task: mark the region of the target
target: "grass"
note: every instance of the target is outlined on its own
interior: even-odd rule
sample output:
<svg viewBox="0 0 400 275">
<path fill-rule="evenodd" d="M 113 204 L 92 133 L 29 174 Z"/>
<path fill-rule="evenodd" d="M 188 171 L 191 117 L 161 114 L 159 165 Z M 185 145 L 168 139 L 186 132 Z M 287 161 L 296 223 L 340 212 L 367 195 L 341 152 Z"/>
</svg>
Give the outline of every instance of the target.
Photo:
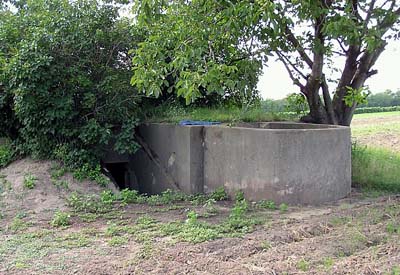
<svg viewBox="0 0 400 275">
<path fill-rule="evenodd" d="M 371 113 L 355 114 L 354 117 L 355 119 L 364 118 L 384 117 L 397 116 L 399 116 L 400 115 L 400 111 L 396 111 L 392 112 L 387 112 Z"/>
<path fill-rule="evenodd" d="M 364 125 L 356 125 L 352 126 L 352 136 L 355 137 L 359 137 L 371 135 L 382 134 L 394 134 L 399 135 L 400 133 L 400 121 L 398 122 L 382 122 L 378 124 Z"/>
<path fill-rule="evenodd" d="M 378 148 L 370 148 L 354 144 L 352 150 L 352 180 L 354 185 L 364 188 L 364 190 L 375 190 L 393 192 L 400 192 L 400 154 L 388 151 L 389 150 Z"/>
<path fill-rule="evenodd" d="M 236 122 L 245 122 L 268 121 L 278 121 L 296 119 L 296 115 L 284 113 L 276 113 L 266 112 L 261 109 L 256 107 L 252 108 L 227 107 L 211 108 L 202 107 L 194 108 L 185 108 L 177 106 L 162 106 L 157 108 L 153 109 L 152 113 L 148 114 L 144 121 L 151 122 L 164 122 L 177 123 L 182 120 L 216 121 L 229 123 Z"/>
</svg>

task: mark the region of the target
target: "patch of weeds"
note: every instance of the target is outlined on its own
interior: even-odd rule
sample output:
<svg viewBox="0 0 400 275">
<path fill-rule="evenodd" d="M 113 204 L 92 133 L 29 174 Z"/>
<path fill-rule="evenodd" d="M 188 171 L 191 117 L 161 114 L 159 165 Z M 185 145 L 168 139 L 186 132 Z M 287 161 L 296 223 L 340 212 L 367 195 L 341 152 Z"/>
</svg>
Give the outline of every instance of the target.
<svg viewBox="0 0 400 275">
<path fill-rule="evenodd" d="M 219 187 L 211 193 L 209 197 L 214 200 L 217 201 L 221 201 L 226 200 L 228 199 L 228 195 L 225 190 L 224 187 Z"/>
<path fill-rule="evenodd" d="M 67 190 L 69 190 L 69 185 L 68 181 L 64 180 L 52 180 L 52 182 L 57 188 L 61 188 Z"/>
<path fill-rule="evenodd" d="M 287 212 L 288 210 L 288 205 L 284 203 L 283 203 L 279 205 L 279 208 L 280 212 Z"/>
<path fill-rule="evenodd" d="M 400 266 L 396 266 L 394 267 L 393 267 L 389 273 L 386 273 L 386 275 L 400 275 Z"/>
<path fill-rule="evenodd" d="M 325 270 L 328 271 L 332 268 L 334 264 L 334 260 L 330 257 L 327 257 L 323 259 L 322 264 Z"/>
<path fill-rule="evenodd" d="M 166 212 L 176 210 L 183 209 L 186 207 L 183 205 L 171 205 L 166 207 L 160 208 L 153 208 L 149 210 L 146 211 L 149 212 L 154 212 L 152 213 L 161 212 Z"/>
<path fill-rule="evenodd" d="M 136 190 L 125 189 L 121 190 L 119 195 L 119 199 L 121 202 L 121 203 L 125 205 L 131 203 L 137 203 L 140 196 L 138 191 Z"/>
<path fill-rule="evenodd" d="M 297 264 L 297 268 L 302 271 L 305 272 L 306 272 L 310 269 L 310 265 L 305 259 L 301 259 Z"/>
<path fill-rule="evenodd" d="M 81 213 L 83 214 L 79 214 L 78 217 L 84 222 L 93 222 L 97 220 L 97 218 L 101 215 L 94 213 Z"/>
<path fill-rule="evenodd" d="M 28 189 L 34 189 L 36 185 L 37 179 L 34 175 L 28 174 L 29 175 L 25 175 L 23 182 L 23 186 Z"/>
<path fill-rule="evenodd" d="M 336 216 L 338 217 L 334 217 L 330 220 L 330 224 L 332 224 L 334 226 L 339 226 L 347 224 L 350 224 L 352 222 L 352 218 L 348 216 Z"/>
<path fill-rule="evenodd" d="M 70 225 L 71 223 L 71 219 L 70 221 L 71 215 L 68 213 L 60 211 L 56 211 L 51 222 L 49 223 L 54 227 L 65 227 Z"/>
<path fill-rule="evenodd" d="M 92 213 L 103 213 L 107 212 L 111 210 L 111 208 L 109 204 L 104 204 L 99 198 L 94 195 L 79 195 L 78 193 L 74 192 L 67 199 L 68 204 L 73 210 L 77 212 Z"/>
<path fill-rule="evenodd" d="M 185 201 L 187 197 L 187 196 L 180 192 L 177 192 L 169 189 L 159 194 L 161 195 L 154 195 L 147 197 L 146 202 L 150 205 L 161 205 L 170 204 L 174 202 Z"/>
<path fill-rule="evenodd" d="M 50 175 L 51 173 L 51 178 L 54 180 L 58 180 L 63 176 L 66 174 L 67 170 L 65 167 L 59 164 L 57 164 L 53 166 L 52 165 Z"/>
<path fill-rule="evenodd" d="M 140 216 L 136 221 L 136 225 L 138 229 L 148 229 L 154 227 L 154 225 L 158 222 L 155 219 L 147 215 L 143 215 L 145 216 Z"/>
<path fill-rule="evenodd" d="M 207 196 L 204 194 L 198 194 L 194 195 L 188 196 L 187 200 L 191 202 L 193 205 L 198 206 L 204 204 L 208 200 L 208 196 Z"/>
<path fill-rule="evenodd" d="M 22 233 L 11 235 L 0 242 L 0 259 L 1 265 L 7 269 L 15 268 L 15 266 L 19 266 L 22 268 L 25 263 L 31 266 L 32 261 L 37 261 L 48 255 L 49 251 L 53 248 L 55 243 L 54 240 L 53 231 L 42 229 L 42 230 L 29 233 Z"/>
<path fill-rule="evenodd" d="M 206 212 L 207 216 L 216 215 L 218 213 L 218 209 L 215 207 L 216 201 L 216 200 L 211 198 L 207 200 L 204 206 L 204 207 L 206 210 Z"/>
<path fill-rule="evenodd" d="M 114 237 L 112 236 L 117 236 L 123 232 L 122 228 L 116 224 L 114 223 L 110 223 L 106 229 L 105 234 L 105 236 Z"/>
<path fill-rule="evenodd" d="M 400 224 L 393 222 L 389 222 L 386 227 L 386 231 L 390 234 L 400 234 Z"/>
<path fill-rule="evenodd" d="M 81 167 L 74 170 L 73 173 L 74 178 L 80 181 L 87 179 L 97 182 L 99 185 L 105 187 L 109 182 L 109 180 L 102 174 L 100 165 L 93 167 L 88 164 L 86 164 Z"/>
<path fill-rule="evenodd" d="M 12 232 L 15 233 L 20 232 L 28 228 L 29 226 L 30 225 L 21 218 L 17 216 L 16 216 L 9 225 L 7 229 Z"/>
<path fill-rule="evenodd" d="M 124 236 L 113 236 L 108 242 L 109 245 L 112 246 L 117 246 L 126 245 L 128 242 L 128 238 Z"/>
<path fill-rule="evenodd" d="M 256 205 L 257 208 L 267 209 L 272 210 L 276 210 L 277 208 L 277 207 L 274 201 L 268 200 L 262 200 L 256 203 Z"/>
<path fill-rule="evenodd" d="M 399 180 L 400 175 L 400 171 L 398 168 L 400 164 L 400 154 L 381 148 L 372 148 L 358 145 L 355 142 L 352 147 L 352 182 L 365 190 L 369 196 L 382 194 L 381 192 L 400 192 L 400 187 Z"/>
<path fill-rule="evenodd" d="M 111 206 L 117 198 L 111 190 L 105 190 L 101 192 L 100 198 L 101 202 L 105 205 L 107 205 Z"/>
<path fill-rule="evenodd" d="M 89 246 L 92 242 L 92 240 L 85 235 L 85 234 L 77 232 L 72 233 L 68 234 L 67 235 L 56 238 L 56 241 L 59 247 L 66 248 L 76 248 L 85 247 Z"/>
<path fill-rule="evenodd" d="M 249 208 L 248 202 L 243 198 L 242 193 L 238 193 L 234 207 L 231 210 L 231 212 L 228 218 L 224 223 L 222 227 L 226 233 L 246 233 L 252 231 L 255 225 L 261 222 L 247 215 Z"/>
</svg>

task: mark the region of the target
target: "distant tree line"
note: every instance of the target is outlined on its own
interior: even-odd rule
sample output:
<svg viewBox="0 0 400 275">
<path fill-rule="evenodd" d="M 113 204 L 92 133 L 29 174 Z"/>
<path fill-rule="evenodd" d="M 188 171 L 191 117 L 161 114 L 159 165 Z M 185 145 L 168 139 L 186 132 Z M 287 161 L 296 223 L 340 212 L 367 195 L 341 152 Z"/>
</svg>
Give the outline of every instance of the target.
<svg viewBox="0 0 400 275">
<path fill-rule="evenodd" d="M 399 88 L 396 92 L 390 91 L 392 90 L 387 90 L 383 92 L 378 93 L 369 95 L 367 99 L 367 103 L 359 105 L 360 108 L 365 107 L 383 107 L 400 106 L 400 90 Z"/>
</svg>

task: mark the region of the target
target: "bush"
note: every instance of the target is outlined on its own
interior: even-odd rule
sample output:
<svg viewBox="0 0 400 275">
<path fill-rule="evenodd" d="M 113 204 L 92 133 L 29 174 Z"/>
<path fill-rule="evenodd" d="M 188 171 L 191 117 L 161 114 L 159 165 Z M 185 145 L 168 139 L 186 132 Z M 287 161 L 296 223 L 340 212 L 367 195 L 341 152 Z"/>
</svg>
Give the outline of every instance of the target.
<svg viewBox="0 0 400 275">
<path fill-rule="evenodd" d="M 139 38 L 127 21 L 119 18 L 117 6 L 94 0 L 71 1 L 61 0 L 24 1 L 15 12 L 1 10 L 0 23 L 0 106 L 0 135 L 12 137 L 18 141 L 20 152 L 30 154 L 35 157 L 54 157 L 60 159 L 69 167 L 78 168 L 86 164 L 94 168 L 108 146 L 112 145 L 120 152 L 134 152 L 137 148 L 133 135 L 136 124 L 139 98 L 130 84 L 131 64 L 130 48 L 135 46 Z"/>
</svg>

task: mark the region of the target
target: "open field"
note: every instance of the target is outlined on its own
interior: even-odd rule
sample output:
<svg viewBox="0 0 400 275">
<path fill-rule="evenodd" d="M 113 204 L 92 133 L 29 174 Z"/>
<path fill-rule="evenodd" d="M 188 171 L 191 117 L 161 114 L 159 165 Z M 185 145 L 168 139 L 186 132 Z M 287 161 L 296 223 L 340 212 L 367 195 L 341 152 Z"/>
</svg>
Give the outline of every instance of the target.
<svg viewBox="0 0 400 275">
<path fill-rule="evenodd" d="M 387 149 L 391 151 L 400 152 L 400 112 L 385 112 L 381 113 L 373 113 L 359 114 L 355 115 L 351 126 L 352 130 L 352 134 L 355 140 L 361 144 L 366 145 L 373 147 L 383 148 Z"/>
<path fill-rule="evenodd" d="M 194 198 L 189 201 L 153 203 L 122 204 L 118 202 L 96 201 L 91 194 L 99 194 L 102 189 L 92 182 L 78 183 L 50 162 L 39 162 L 26 159 L 15 162 L 1 171 L 0 249 L 0 274 L 400 274 L 400 197 L 388 196 L 372 199 L 355 192 L 348 198 L 333 204 L 316 207 L 296 207 L 276 206 L 269 202 L 250 206 L 245 209 L 232 202 L 198 201 Z"/>
</svg>

